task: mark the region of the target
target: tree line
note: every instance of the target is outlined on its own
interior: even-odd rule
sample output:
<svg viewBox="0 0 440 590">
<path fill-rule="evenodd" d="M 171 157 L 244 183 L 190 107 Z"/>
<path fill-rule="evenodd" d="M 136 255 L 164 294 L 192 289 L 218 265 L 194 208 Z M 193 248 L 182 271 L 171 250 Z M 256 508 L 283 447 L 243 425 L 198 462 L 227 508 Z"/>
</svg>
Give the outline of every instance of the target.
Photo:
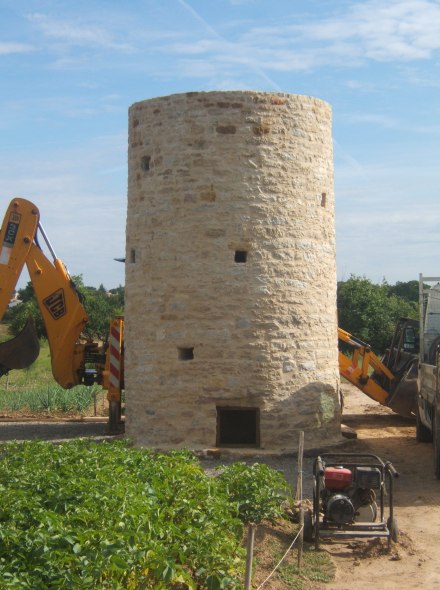
<svg viewBox="0 0 440 590">
<path fill-rule="evenodd" d="M 105 340 L 108 334 L 110 321 L 113 317 L 124 314 L 124 286 L 108 290 L 101 284 L 98 288 L 85 286 L 81 275 L 71 277 L 75 287 L 86 310 L 89 320 L 84 329 L 83 336 L 95 339 Z M 5 315 L 4 320 L 9 326 L 9 332 L 15 336 L 22 330 L 29 316 L 34 317 L 38 338 L 43 339 L 47 338 L 45 326 L 40 313 L 32 284 L 28 282 L 25 288 L 18 290 L 18 298 L 22 303 L 9 309 Z"/>
<path fill-rule="evenodd" d="M 395 285 L 390 285 L 384 280 L 379 284 L 375 284 L 365 277 L 351 275 L 348 280 L 338 282 L 337 291 L 338 325 L 342 328 L 370 345 L 376 354 L 382 354 L 390 343 L 398 319 L 402 317 L 418 319 L 419 282 L 415 280 L 406 282 L 397 281 Z"/>
</svg>

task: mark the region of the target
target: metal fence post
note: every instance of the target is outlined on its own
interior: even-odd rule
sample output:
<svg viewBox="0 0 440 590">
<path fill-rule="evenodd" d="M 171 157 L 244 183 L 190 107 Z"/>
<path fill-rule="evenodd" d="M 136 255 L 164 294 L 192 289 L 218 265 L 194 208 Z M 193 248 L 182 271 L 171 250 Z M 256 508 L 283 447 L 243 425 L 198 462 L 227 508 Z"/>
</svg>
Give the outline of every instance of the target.
<svg viewBox="0 0 440 590">
<path fill-rule="evenodd" d="M 304 442 L 304 431 L 301 431 L 299 436 L 298 457 L 297 465 L 298 473 L 296 495 L 296 499 L 299 506 L 299 520 L 300 530 L 298 542 L 298 568 L 300 571 L 302 564 L 304 532 L 304 517 L 303 496 L 302 492 L 303 480 L 303 464 Z"/>
</svg>

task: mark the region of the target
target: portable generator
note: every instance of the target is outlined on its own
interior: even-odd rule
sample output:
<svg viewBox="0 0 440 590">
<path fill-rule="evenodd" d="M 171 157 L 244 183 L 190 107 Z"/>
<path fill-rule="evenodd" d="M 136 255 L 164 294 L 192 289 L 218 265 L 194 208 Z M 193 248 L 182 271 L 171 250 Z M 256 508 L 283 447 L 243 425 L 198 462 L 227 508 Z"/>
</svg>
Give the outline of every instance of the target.
<svg viewBox="0 0 440 590">
<path fill-rule="evenodd" d="M 399 475 L 390 462 L 383 462 L 378 456 L 370 454 L 326 453 L 315 458 L 313 469 L 313 509 L 304 514 L 304 539 L 309 542 L 314 541 L 317 548 L 321 539 L 328 537 L 344 538 L 367 537 L 386 537 L 389 543 L 397 540 L 397 524 L 393 514 L 393 480 Z"/>
</svg>

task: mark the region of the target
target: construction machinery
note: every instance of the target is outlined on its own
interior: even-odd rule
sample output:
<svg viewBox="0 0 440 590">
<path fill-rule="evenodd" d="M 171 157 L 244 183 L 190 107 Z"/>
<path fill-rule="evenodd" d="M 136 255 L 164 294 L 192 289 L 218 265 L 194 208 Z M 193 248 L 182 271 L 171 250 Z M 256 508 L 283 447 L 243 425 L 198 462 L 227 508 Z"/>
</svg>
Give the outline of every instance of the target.
<svg viewBox="0 0 440 590">
<path fill-rule="evenodd" d="M 419 280 L 420 335 L 418 387 L 416 410 L 416 437 L 419 442 L 433 442 L 434 450 L 434 471 L 436 478 L 440 480 L 440 276 L 424 276 L 420 273 Z"/>
<path fill-rule="evenodd" d="M 389 407 L 398 414 L 405 417 L 415 417 L 416 411 L 419 335 L 419 321 L 402 317 L 398 322 L 390 345 L 383 357 L 379 358 L 371 349 L 369 345 L 342 329 L 338 327 L 339 351 L 339 371 L 342 376 L 372 399 L 385 406 Z"/>
<path fill-rule="evenodd" d="M 304 514 L 304 539 L 309 542 L 315 540 L 315 547 L 318 548 L 320 539 L 333 538 L 341 540 L 354 538 L 377 537 L 387 538 L 389 546 L 392 541 L 397 541 L 398 529 L 393 512 L 393 480 L 399 475 L 389 461 L 385 462 L 376 455 L 364 453 L 323 453 L 315 459 L 313 469 L 313 510 Z"/>
<path fill-rule="evenodd" d="M 68 389 L 80 384 L 87 385 L 98 383 L 106 390 L 109 403 L 109 431 L 115 434 L 119 429 L 121 410 L 121 392 L 123 388 L 123 318 L 116 318 L 111 321 L 109 341 L 103 343 L 92 341 L 81 336 L 88 319 L 81 296 L 62 261 L 57 258 L 41 224 L 39 210 L 33 203 L 17 197 L 11 201 L 6 212 L 0 232 L 0 318 L 4 316 L 25 263 L 45 326 L 50 352 L 53 377 L 63 388 Z M 29 320 L 22 332 L 12 340 L 0 344 L 0 377 L 13 369 L 19 369 L 29 366 L 39 355 L 39 343 L 33 322 Z M 39 243 L 41 237 L 53 260 L 47 257 Z"/>
</svg>

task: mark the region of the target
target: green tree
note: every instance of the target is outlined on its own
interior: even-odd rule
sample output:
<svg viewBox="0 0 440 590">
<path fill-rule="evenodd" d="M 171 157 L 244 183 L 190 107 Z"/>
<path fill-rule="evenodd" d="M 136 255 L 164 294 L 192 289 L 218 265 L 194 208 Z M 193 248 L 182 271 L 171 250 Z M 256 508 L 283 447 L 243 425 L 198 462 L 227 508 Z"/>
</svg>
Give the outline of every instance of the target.
<svg viewBox="0 0 440 590">
<path fill-rule="evenodd" d="M 418 304 L 419 300 L 419 280 L 413 280 L 406 282 L 397 281 L 396 284 L 389 287 L 390 293 L 408 301 Z"/>
<path fill-rule="evenodd" d="M 82 276 L 78 275 L 71 278 L 82 300 L 89 319 L 84 330 L 85 336 L 97 339 L 105 339 L 108 333 L 111 318 L 123 314 L 124 308 L 124 290 L 121 286 L 114 290 L 114 294 L 107 292 L 102 284 L 98 289 L 84 286 Z M 29 316 L 33 316 L 35 320 L 38 338 L 47 338 L 45 327 L 38 306 L 31 282 L 28 282 L 25 288 L 19 290 L 19 298 L 24 302 L 9 310 L 5 319 L 9 324 L 9 332 L 15 336 L 22 330 Z"/>
<path fill-rule="evenodd" d="M 384 281 L 379 285 L 373 283 L 365 277 L 351 275 L 348 281 L 338 282 L 338 321 L 340 327 L 369 344 L 375 353 L 379 354 L 383 353 L 390 342 L 397 322 L 400 317 L 418 318 L 418 307 L 416 302 L 402 298 L 393 293 L 392 288 Z"/>
<path fill-rule="evenodd" d="M 9 310 L 5 316 L 5 320 L 9 325 L 8 329 L 9 333 L 15 336 L 21 332 L 30 316 L 34 317 L 36 332 L 39 339 L 43 339 L 46 338 L 46 331 L 43 320 L 38 307 L 35 297 L 31 297 Z"/>
</svg>

